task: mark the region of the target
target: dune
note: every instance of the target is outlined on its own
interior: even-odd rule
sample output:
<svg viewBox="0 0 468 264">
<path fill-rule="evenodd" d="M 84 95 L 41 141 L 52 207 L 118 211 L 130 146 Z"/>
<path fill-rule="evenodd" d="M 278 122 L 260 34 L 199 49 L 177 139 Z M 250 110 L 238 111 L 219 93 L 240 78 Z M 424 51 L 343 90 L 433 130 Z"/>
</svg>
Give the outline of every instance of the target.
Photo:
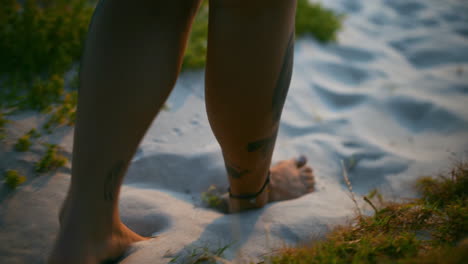
<svg viewBox="0 0 468 264">
<path fill-rule="evenodd" d="M 332 228 L 353 218 L 356 209 L 343 178 L 342 161 L 363 211 L 368 211 L 360 197 L 377 187 L 387 196 L 395 199 L 415 196 L 410 184 L 416 177 L 436 173 L 449 168 L 454 159 L 466 157 L 468 147 L 468 5 L 465 1 L 407 0 L 395 1 L 331 0 L 322 2 L 327 7 L 346 14 L 344 26 L 336 44 L 322 45 L 309 36 L 296 41 L 294 70 L 290 89 L 284 110 L 273 160 L 277 161 L 304 154 L 315 171 L 317 187 L 315 192 L 294 200 L 272 203 L 259 210 L 227 215 L 211 210 L 202 204 L 201 195 L 212 183 L 222 188 L 228 188 L 220 149 L 210 129 L 204 107 L 204 71 L 182 73 L 167 103 L 168 109 L 160 113 L 143 139 L 127 173 L 120 197 L 121 218 L 128 226 L 141 234 L 158 238 L 135 244 L 118 263 L 167 263 L 172 260 L 181 261 L 194 250 L 206 248 L 214 251 L 227 245 L 222 257 L 233 262 L 257 261 L 281 247 L 322 239 Z M 56 172 L 36 177 L 30 164 L 38 155 L 34 153 L 17 153 L 12 150 L 13 139 L 7 139 L 0 147 L 0 171 L 11 166 L 22 167 L 29 180 L 13 192 L 0 187 L 0 263 L 43 263 L 51 247 L 59 225 L 57 214 L 70 182 L 70 165 Z M 7 126 L 12 138 L 16 138 L 44 120 L 36 113 L 26 112 L 13 117 L 15 122 Z M 62 127 L 49 136 L 46 141 L 60 144 L 67 155 L 71 156 L 73 128 Z"/>
</svg>

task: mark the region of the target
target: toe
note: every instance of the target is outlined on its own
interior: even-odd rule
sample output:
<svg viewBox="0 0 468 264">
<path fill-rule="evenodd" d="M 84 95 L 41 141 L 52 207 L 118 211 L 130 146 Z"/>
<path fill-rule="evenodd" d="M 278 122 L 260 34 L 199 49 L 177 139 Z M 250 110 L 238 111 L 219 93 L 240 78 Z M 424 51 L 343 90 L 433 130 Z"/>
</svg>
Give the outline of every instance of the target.
<svg viewBox="0 0 468 264">
<path fill-rule="evenodd" d="M 301 173 L 300 176 L 302 181 L 308 192 L 310 192 L 314 191 L 315 184 L 315 180 L 312 168 L 311 168 L 307 166 L 307 167 L 301 169 Z"/>
<path fill-rule="evenodd" d="M 296 165 L 299 168 L 303 167 L 307 162 L 307 158 L 303 155 L 301 155 L 295 159 Z"/>
<path fill-rule="evenodd" d="M 304 180 L 303 178 L 303 183 L 307 190 L 307 192 L 311 192 L 315 190 L 315 179 L 313 178 L 305 178 Z"/>
<path fill-rule="evenodd" d="M 302 168 L 301 169 L 301 173 L 306 174 L 311 174 L 313 173 L 313 169 L 311 167 L 307 166 Z"/>
<path fill-rule="evenodd" d="M 301 176 L 301 180 L 305 183 L 309 184 L 310 183 L 314 183 L 315 181 L 315 180 L 312 174 L 302 174 Z"/>
</svg>

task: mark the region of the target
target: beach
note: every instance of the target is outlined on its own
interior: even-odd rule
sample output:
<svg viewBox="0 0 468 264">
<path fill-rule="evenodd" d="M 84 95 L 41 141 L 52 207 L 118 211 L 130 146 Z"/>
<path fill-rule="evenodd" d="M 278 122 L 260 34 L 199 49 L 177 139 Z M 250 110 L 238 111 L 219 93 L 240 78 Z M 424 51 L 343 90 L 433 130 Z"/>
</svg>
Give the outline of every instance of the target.
<svg viewBox="0 0 468 264">
<path fill-rule="evenodd" d="M 345 15 L 343 28 L 338 36 L 337 43 L 323 44 L 308 36 L 296 40 L 294 55 L 294 70 L 289 92 L 284 108 L 273 158 L 273 162 L 303 155 L 307 157 L 316 177 L 316 191 L 296 199 L 268 204 L 262 209 L 227 215 L 208 208 L 200 197 L 212 184 L 227 190 L 228 184 L 220 149 L 211 131 L 205 110 L 204 95 L 204 71 L 188 71 L 181 74 L 164 110 L 159 113 L 141 143 L 124 180 L 120 198 L 120 212 L 123 222 L 138 233 L 155 238 L 134 245 L 118 263 L 180 263 L 195 250 L 206 249 L 212 251 L 225 247 L 222 258 L 236 263 L 260 262 L 265 255 L 274 254 L 276 249 L 320 240 L 334 227 L 352 220 L 357 210 L 343 175 L 348 177 L 361 209 L 366 215 L 372 212 L 361 197 L 376 188 L 389 199 L 401 199 L 415 196 L 411 183 L 418 177 L 448 170 L 455 161 L 466 158 L 468 153 L 468 3 L 461 1 L 410 0 L 398 1 L 331 0 L 322 1 L 323 5 Z M 0 258 L 2 263 L 44 263 L 59 227 L 58 212 L 69 186 L 71 164 L 57 171 L 37 176 L 31 162 L 38 158 L 38 150 L 20 154 L 14 150 L 15 139 L 46 121 L 37 112 L 24 112 L 11 117 L 14 122 L 7 125 L 9 136 L 0 146 L 0 172 L 12 166 L 20 167 L 29 180 L 12 192 L 3 185 L 0 190 Z M 73 127 L 60 127 L 43 140 L 60 145 L 65 156 L 72 157 Z"/>
</svg>

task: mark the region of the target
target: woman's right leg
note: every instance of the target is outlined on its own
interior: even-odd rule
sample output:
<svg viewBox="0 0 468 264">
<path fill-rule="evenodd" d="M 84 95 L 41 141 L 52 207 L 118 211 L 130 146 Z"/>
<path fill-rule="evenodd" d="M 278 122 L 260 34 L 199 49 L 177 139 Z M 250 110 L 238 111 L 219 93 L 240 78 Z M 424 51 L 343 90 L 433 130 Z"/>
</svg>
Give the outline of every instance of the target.
<svg viewBox="0 0 468 264">
<path fill-rule="evenodd" d="M 284 161 L 270 168 L 270 164 L 278 130 L 280 117 L 289 87 L 293 65 L 294 27 L 296 0 L 210 0 L 209 37 L 206 76 L 206 102 L 208 117 L 213 131 L 221 147 L 230 184 L 231 195 L 229 212 L 233 212 L 262 207 L 268 202 L 296 198 L 312 191 L 314 187 L 314 180 L 312 169 L 305 165 L 305 159 Z M 270 174 L 269 185 L 267 178 Z"/>
<path fill-rule="evenodd" d="M 49 259 L 49 263 L 98 263 L 106 259 L 119 257 L 131 243 L 145 239 L 123 225 L 119 219 L 118 200 L 120 186 L 128 165 L 147 129 L 163 104 L 174 85 L 179 71 L 191 23 L 199 4 L 199 0 L 102 0 L 99 4 L 89 30 L 81 69 L 77 119 L 74 141 L 71 185 L 60 216 L 61 225 L 54 248 Z"/>
</svg>

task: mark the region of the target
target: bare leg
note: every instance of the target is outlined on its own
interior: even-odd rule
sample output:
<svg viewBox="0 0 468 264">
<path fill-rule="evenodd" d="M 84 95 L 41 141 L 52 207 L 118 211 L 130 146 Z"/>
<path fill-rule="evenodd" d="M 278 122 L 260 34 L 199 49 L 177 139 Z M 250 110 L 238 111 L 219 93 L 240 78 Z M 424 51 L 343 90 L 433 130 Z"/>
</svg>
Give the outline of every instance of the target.
<svg viewBox="0 0 468 264">
<path fill-rule="evenodd" d="M 89 31 L 84 58 L 81 69 L 77 124 L 75 130 L 73 157 L 72 180 L 68 195 L 60 216 L 61 224 L 56 243 L 49 259 L 49 263 L 98 263 L 103 260 L 120 256 L 131 243 L 145 239 L 124 226 L 120 221 L 118 209 L 118 201 L 120 186 L 130 160 L 145 132 L 163 104 L 174 85 L 179 71 L 189 29 L 194 15 L 199 4 L 199 0 L 173 0 L 169 1 L 149 0 L 126 1 L 122 0 L 104 0 L 99 3 Z"/>
<path fill-rule="evenodd" d="M 289 86 L 292 71 L 294 38 L 294 23 L 296 0 L 260 0 L 256 1 L 242 0 L 210 0 L 208 58 L 206 76 L 206 103 L 209 120 L 215 135 L 221 146 L 230 182 L 231 193 L 237 195 L 255 194 L 261 190 L 265 182 L 269 170 L 282 110 Z M 270 201 L 296 198 L 313 190 L 314 181 L 311 168 L 305 166 L 305 160 L 298 162 L 292 160 L 281 163 L 271 169 L 271 181 L 268 189 L 254 200 L 235 199 L 231 198 L 229 203 L 231 212 L 261 207 Z"/>
</svg>

